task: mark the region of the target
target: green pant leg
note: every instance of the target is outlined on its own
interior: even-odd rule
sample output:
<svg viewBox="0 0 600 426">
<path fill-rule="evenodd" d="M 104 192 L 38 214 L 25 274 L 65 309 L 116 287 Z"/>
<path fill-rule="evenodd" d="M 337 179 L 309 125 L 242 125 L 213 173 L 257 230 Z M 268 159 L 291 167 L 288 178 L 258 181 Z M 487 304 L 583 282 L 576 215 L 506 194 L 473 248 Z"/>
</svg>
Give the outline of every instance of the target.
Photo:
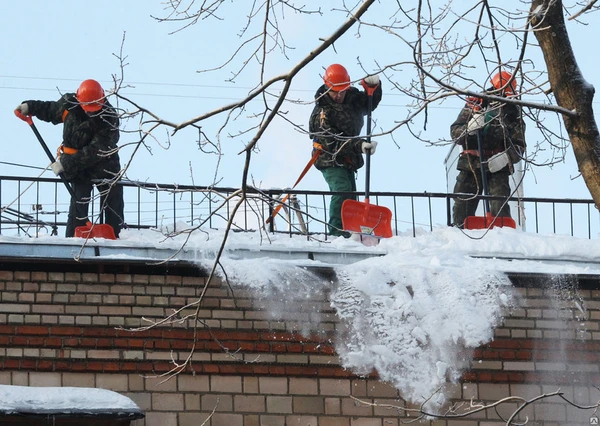
<svg viewBox="0 0 600 426">
<path fill-rule="evenodd" d="M 509 172 L 507 167 L 506 170 L 502 170 L 495 173 L 488 173 L 488 179 L 489 195 L 507 197 L 503 200 L 492 200 L 490 203 L 490 208 L 492 216 L 511 217 L 510 207 L 507 201 L 511 194 L 511 190 L 509 182 Z"/>
<path fill-rule="evenodd" d="M 352 192 L 356 191 L 356 185 L 354 172 L 348 169 L 340 167 L 332 167 L 321 170 L 331 192 Z M 356 197 L 349 195 L 332 195 L 329 208 L 329 234 L 336 236 L 342 235 L 347 236 L 347 233 L 342 232 L 342 224 L 341 211 L 343 202 L 347 199 L 356 199 Z"/>
<path fill-rule="evenodd" d="M 472 198 L 466 195 L 454 199 L 453 212 L 453 225 L 462 228 L 466 217 L 475 215 L 478 204 L 478 200 L 474 195 L 482 193 L 482 189 L 479 184 L 479 176 L 475 175 L 474 172 L 480 173 L 478 168 L 473 171 L 460 170 L 459 172 L 454 189 L 454 193 L 473 194 Z"/>
</svg>

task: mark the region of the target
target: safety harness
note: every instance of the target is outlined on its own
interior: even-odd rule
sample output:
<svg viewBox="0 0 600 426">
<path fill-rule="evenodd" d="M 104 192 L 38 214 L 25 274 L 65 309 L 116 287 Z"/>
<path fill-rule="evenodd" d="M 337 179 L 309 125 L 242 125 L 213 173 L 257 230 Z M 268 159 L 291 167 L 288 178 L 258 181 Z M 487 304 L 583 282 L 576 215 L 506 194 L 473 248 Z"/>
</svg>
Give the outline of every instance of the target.
<svg viewBox="0 0 600 426">
<path fill-rule="evenodd" d="M 61 158 L 59 157 L 63 154 L 71 155 L 77 153 L 78 151 L 77 149 L 69 147 L 65 147 L 63 143 L 58 147 L 57 152 L 57 160 Z M 66 108 L 62 114 L 62 122 L 64 123 L 67 116 L 69 112 Z"/>
</svg>

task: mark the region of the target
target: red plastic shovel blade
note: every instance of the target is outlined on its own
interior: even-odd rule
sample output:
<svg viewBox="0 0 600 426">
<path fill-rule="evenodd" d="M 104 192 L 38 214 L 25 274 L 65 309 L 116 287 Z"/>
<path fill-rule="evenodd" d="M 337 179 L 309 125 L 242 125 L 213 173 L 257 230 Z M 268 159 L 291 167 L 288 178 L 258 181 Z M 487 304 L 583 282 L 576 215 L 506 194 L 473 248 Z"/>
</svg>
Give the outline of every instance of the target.
<svg viewBox="0 0 600 426">
<path fill-rule="evenodd" d="M 490 229 L 494 227 L 508 227 L 516 229 L 516 223 L 513 218 L 507 217 L 498 217 L 496 218 L 489 213 L 485 216 L 469 216 L 465 219 L 464 224 L 464 229 L 468 229 L 472 230 L 477 229 Z"/>
<path fill-rule="evenodd" d="M 345 200 L 342 205 L 342 224 L 345 231 L 355 232 L 385 238 L 389 238 L 393 236 L 391 224 L 392 222 L 392 212 L 388 208 L 376 205 L 372 205 L 367 202 L 361 202 L 354 200 Z"/>
<path fill-rule="evenodd" d="M 117 239 L 115 235 L 114 230 L 111 225 L 105 224 L 97 224 L 95 225 L 88 221 L 85 226 L 80 226 L 75 228 L 74 235 L 75 237 L 84 238 L 102 238 L 115 240 Z"/>
</svg>

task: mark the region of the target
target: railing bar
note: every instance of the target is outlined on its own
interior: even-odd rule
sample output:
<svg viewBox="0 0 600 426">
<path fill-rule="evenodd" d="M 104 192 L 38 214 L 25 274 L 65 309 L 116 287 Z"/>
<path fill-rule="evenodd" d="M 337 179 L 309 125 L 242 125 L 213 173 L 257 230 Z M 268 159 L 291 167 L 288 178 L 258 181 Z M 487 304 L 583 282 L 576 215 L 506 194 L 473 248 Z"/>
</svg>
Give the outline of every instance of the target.
<svg viewBox="0 0 600 426">
<path fill-rule="evenodd" d="M 573 205 L 571 204 L 569 204 L 570 210 L 570 220 L 571 232 L 571 236 L 574 236 L 574 230 L 573 213 Z"/>
<path fill-rule="evenodd" d="M 158 189 L 156 189 L 155 196 L 155 228 L 159 229 L 159 193 Z"/>
<path fill-rule="evenodd" d="M 36 238 L 39 237 L 39 226 L 40 220 L 39 216 L 40 194 L 40 182 L 36 182 L 36 203 L 35 210 L 36 226 L 35 224 L 36 230 Z"/>
<path fill-rule="evenodd" d="M 19 179 L 18 183 L 18 187 L 17 185 L 19 197 L 17 199 L 17 209 L 20 213 L 21 209 L 21 196 L 20 198 L 21 192 L 21 182 Z M 21 233 L 21 228 L 20 224 L 21 218 L 19 214 L 17 217 L 18 233 L 19 236 Z"/>
<path fill-rule="evenodd" d="M 536 202 L 534 203 L 535 209 L 536 227 L 536 233 L 539 233 L 539 222 L 538 207 L 538 203 Z"/>
<path fill-rule="evenodd" d="M 414 197 L 411 196 L 410 198 L 411 202 L 411 214 L 413 233 L 413 237 L 417 236 L 416 235 L 415 213 L 414 206 Z"/>
<path fill-rule="evenodd" d="M 310 239 L 310 231 L 309 226 L 310 228 L 310 222 L 311 222 L 309 217 L 307 213 L 305 222 L 306 226 L 306 237 L 308 242 Z M 305 204 L 307 212 L 308 212 L 309 205 L 308 200 L 308 195 L 305 194 Z"/>
<path fill-rule="evenodd" d="M 556 233 L 556 216 L 555 207 L 555 203 L 552 203 L 552 209 L 553 227 L 553 233 Z"/>
<path fill-rule="evenodd" d="M 396 196 L 393 197 L 394 215 L 394 222 L 395 234 L 397 237 L 398 233 L 398 222 L 397 217 L 398 219 L 397 203 Z"/>
<path fill-rule="evenodd" d="M 194 193 L 192 190 L 190 193 L 190 207 L 191 223 L 191 227 L 195 226 L 194 225 Z"/>
<path fill-rule="evenodd" d="M 433 227 L 432 210 L 431 199 L 432 198 L 428 197 L 429 219 L 430 227 L 430 231 L 433 231 Z"/>
<path fill-rule="evenodd" d="M 325 240 L 327 240 L 329 228 L 328 230 L 327 210 L 326 203 L 326 198 L 325 194 L 321 194 L 322 196 L 323 205 L 324 217 L 325 230 L 324 234 L 325 236 Z"/>
<path fill-rule="evenodd" d="M 591 239 L 591 217 L 590 204 L 588 204 L 587 207 L 588 225 L 588 239 Z"/>
</svg>

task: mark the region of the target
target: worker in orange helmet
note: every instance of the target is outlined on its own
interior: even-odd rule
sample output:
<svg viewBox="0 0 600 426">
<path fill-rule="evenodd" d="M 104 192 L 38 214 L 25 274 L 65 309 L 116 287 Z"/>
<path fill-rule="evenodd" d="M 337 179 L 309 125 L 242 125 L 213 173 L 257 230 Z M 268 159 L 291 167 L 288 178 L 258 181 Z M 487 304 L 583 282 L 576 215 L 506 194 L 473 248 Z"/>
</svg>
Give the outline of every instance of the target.
<svg viewBox="0 0 600 426">
<path fill-rule="evenodd" d="M 332 192 L 356 192 L 356 171 L 364 165 L 363 154 L 369 150 L 371 155 L 375 153 L 377 142 L 355 137 L 360 135 L 364 122 L 364 117 L 368 112 L 368 96 L 366 90 L 360 90 L 352 86 L 350 77 L 346 68 L 339 64 L 332 64 L 327 68 L 323 77 L 324 84 L 315 93 L 315 105 L 309 120 L 309 135 L 313 140 L 315 149 L 320 149 L 321 153 L 315 163 L 315 167 L 321 171 Z M 357 198 L 349 195 L 332 195 L 330 203 L 328 228 L 331 235 L 349 237 L 350 234 L 342 230 L 341 208 L 344 200 Z M 379 75 L 371 75 L 360 81 L 363 86 L 376 87 L 372 96 L 372 109 L 376 108 L 383 96 Z"/>
<path fill-rule="evenodd" d="M 71 184 L 75 197 L 71 197 L 65 237 L 73 237 L 76 227 L 86 225 L 89 204 L 92 190 L 95 184 L 100 195 L 106 223 L 112 226 L 117 237 L 124 226 L 124 206 L 122 186 L 113 184 L 121 169 L 117 145 L 120 135 L 119 127 L 120 123 L 118 114 L 106 98 L 103 88 L 97 80 L 89 79 L 82 82 L 75 93 L 66 93 L 57 101 L 26 100 L 15 109 L 24 115 L 34 116 L 41 120 L 57 125 L 63 122 L 63 140 L 60 146 L 58 159 L 50 165 L 56 176 L 62 173 Z"/>
<path fill-rule="evenodd" d="M 526 146 L 525 137 L 525 127 L 520 106 L 513 104 L 498 102 L 488 102 L 483 98 L 469 97 L 456 120 L 451 126 L 451 138 L 463 148 L 457 164 L 459 172 L 454 189 L 455 194 L 482 194 L 483 185 L 481 166 L 486 176 L 488 195 L 508 198 L 511 194 L 509 177 L 514 171 L 514 164 L 520 161 L 524 154 Z M 516 79 L 508 72 L 503 70 L 493 75 L 490 81 L 493 86 L 486 90 L 486 94 L 509 98 L 518 96 Z M 475 215 L 479 200 L 471 196 L 455 198 L 453 209 L 453 225 L 463 228 L 465 218 Z M 506 199 L 490 200 L 490 212 L 493 217 L 511 217 L 510 208 Z M 482 159 L 478 147 L 478 137 L 482 145 Z"/>
</svg>

